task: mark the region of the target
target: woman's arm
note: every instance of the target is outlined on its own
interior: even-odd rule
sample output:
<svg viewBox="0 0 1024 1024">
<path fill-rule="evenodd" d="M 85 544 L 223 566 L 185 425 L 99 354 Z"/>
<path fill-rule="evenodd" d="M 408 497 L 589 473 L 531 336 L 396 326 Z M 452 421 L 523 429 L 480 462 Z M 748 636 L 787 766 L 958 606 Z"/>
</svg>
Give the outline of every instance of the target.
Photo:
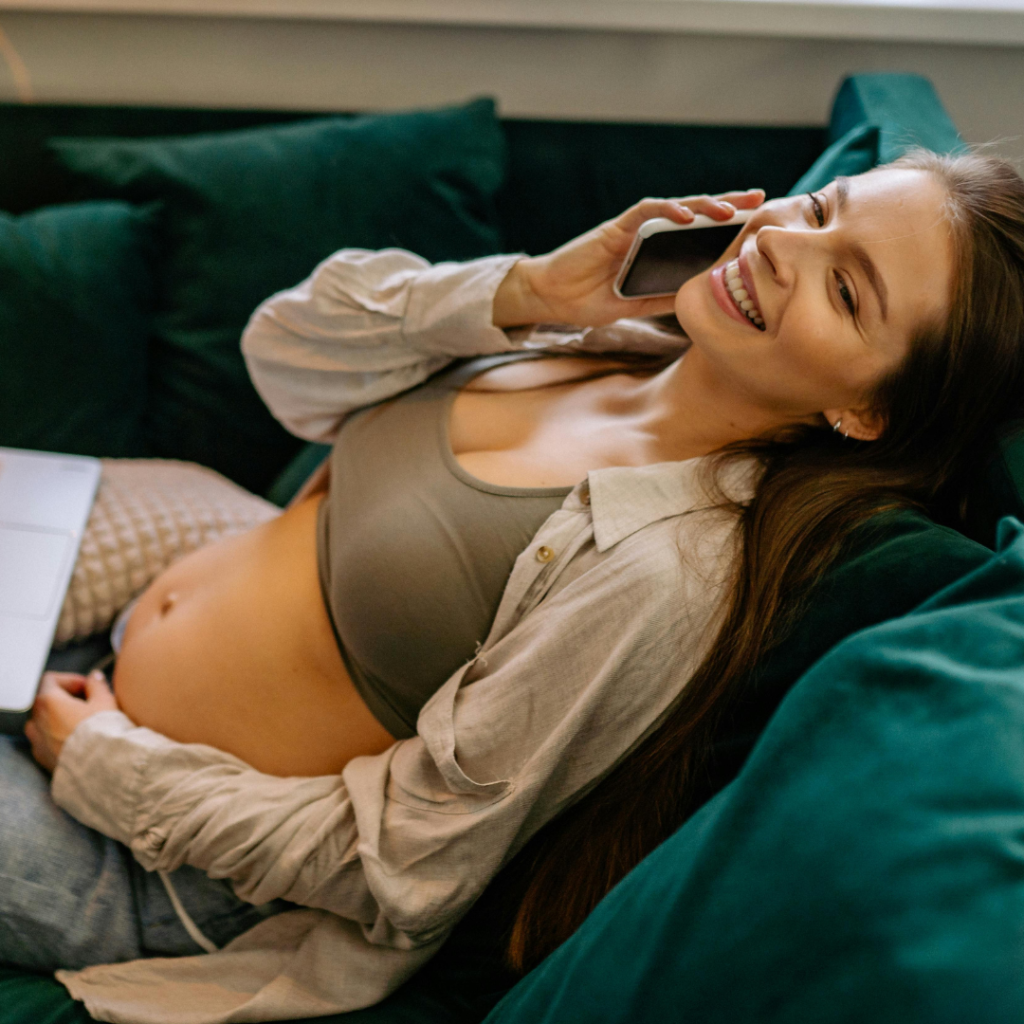
<svg viewBox="0 0 1024 1024">
<path fill-rule="evenodd" d="M 331 441 L 343 417 L 351 410 L 389 398 L 420 383 L 455 358 L 507 351 L 515 347 L 507 334 L 492 323 L 493 298 L 498 286 L 519 256 L 498 256 L 462 263 L 431 264 L 416 255 L 400 250 L 367 251 L 343 250 L 325 260 L 303 284 L 269 298 L 255 311 L 242 337 L 242 348 L 252 380 L 271 411 L 292 432 L 309 440 Z"/>
<path fill-rule="evenodd" d="M 330 441 L 347 412 L 395 395 L 422 382 L 452 359 L 513 350 L 530 342 L 529 332 L 508 333 L 503 329 L 550 322 L 577 326 L 581 334 L 556 338 L 556 345 L 606 350 L 612 339 L 583 329 L 609 324 L 618 319 L 672 312 L 672 299 L 626 301 L 615 298 L 611 285 L 641 222 L 660 215 L 684 224 L 697 212 L 727 220 L 735 206 L 752 207 L 763 201 L 763 192 L 753 191 L 715 197 L 698 196 L 682 200 L 643 200 L 628 211 L 542 257 L 495 256 L 462 263 L 431 264 L 404 250 L 342 250 L 321 263 L 305 283 L 269 298 L 255 311 L 242 337 L 242 349 L 254 384 L 275 416 L 292 432 L 309 440 Z"/>
</svg>

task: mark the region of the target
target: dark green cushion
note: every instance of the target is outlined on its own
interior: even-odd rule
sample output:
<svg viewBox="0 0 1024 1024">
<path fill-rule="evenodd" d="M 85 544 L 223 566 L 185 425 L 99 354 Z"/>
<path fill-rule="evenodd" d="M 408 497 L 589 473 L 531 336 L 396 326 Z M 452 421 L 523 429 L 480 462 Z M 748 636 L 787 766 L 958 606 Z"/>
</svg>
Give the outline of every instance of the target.
<svg viewBox="0 0 1024 1024">
<path fill-rule="evenodd" d="M 850 76 L 842 82 L 834 101 L 830 117 L 829 142 L 833 143 L 861 124 L 876 124 L 881 128 L 877 163 L 887 163 L 897 158 L 910 147 L 919 146 L 941 153 L 953 152 L 962 148 L 963 144 L 955 126 L 942 104 L 931 82 L 923 76 L 904 73 L 875 73 Z"/>
<path fill-rule="evenodd" d="M 74 178 L 56 159 L 48 144 L 53 137 L 119 137 L 142 138 L 236 130 L 323 116 L 325 112 L 273 111 L 253 109 L 193 108 L 56 104 L 42 103 L 0 102 L 0 134 L 5 158 L 0 163 L 0 209 L 15 214 L 72 201 L 76 193 Z"/>
<path fill-rule="evenodd" d="M 828 147 L 791 189 L 791 195 L 823 188 L 839 175 L 853 176 L 896 159 L 911 147 L 919 146 L 941 153 L 953 152 L 962 148 L 963 143 L 930 82 L 921 76 L 908 74 L 868 74 L 849 77 L 843 81 L 834 102 L 830 122 Z"/>
<path fill-rule="evenodd" d="M 239 350 L 240 334 L 252 310 L 266 297 L 305 278 L 319 261 L 341 247 L 405 247 L 433 260 L 471 258 L 500 249 L 492 201 L 504 173 L 504 143 L 491 100 L 478 100 L 464 107 L 370 117 L 318 119 L 297 124 L 210 135 L 148 140 L 56 140 L 53 144 L 60 160 L 79 177 L 87 194 L 109 196 L 138 203 L 160 201 L 162 260 L 147 425 L 153 453 L 205 462 L 254 490 L 262 492 L 299 445 L 269 415 L 248 379 Z"/>
<path fill-rule="evenodd" d="M 121 202 L 97 202 L 57 207 L 17 217 L 0 215 L 0 445 L 108 456 L 144 455 L 146 449 L 141 420 L 145 399 L 148 337 L 152 298 L 150 262 L 151 217 Z"/>
<path fill-rule="evenodd" d="M 815 587 L 794 629 L 774 650 L 760 660 L 717 734 L 707 772 L 705 798 L 710 798 L 737 775 L 776 709 L 802 674 L 831 649 L 853 633 L 906 614 L 928 598 L 985 563 L 991 552 L 980 544 L 911 510 L 881 514 L 855 532 L 842 556 Z"/>
<path fill-rule="evenodd" d="M 62 985 L 52 978 L 0 966 L 0 1024 L 87 1024 L 92 1020 L 81 1003 L 73 1002 Z"/>
<path fill-rule="evenodd" d="M 314 442 L 310 442 L 302 448 L 286 466 L 265 492 L 265 497 L 270 501 L 282 507 L 288 504 L 312 474 L 330 454 L 331 446 Z"/>
<path fill-rule="evenodd" d="M 740 775 L 616 888 L 577 933 L 499 1005 L 487 1024 L 698 1021 L 704 1024 L 803 1022 L 997 1024 L 1024 1019 L 1024 552 L 1024 532 L 1008 519 L 1004 552 L 912 614 L 847 639 L 803 677 L 777 712 Z"/>
</svg>

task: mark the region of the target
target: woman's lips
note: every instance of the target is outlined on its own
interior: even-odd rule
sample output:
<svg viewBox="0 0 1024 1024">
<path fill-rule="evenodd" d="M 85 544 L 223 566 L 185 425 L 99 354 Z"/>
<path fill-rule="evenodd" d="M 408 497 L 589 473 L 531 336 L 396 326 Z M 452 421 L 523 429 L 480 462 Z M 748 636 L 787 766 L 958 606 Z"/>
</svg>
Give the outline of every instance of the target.
<svg viewBox="0 0 1024 1024">
<path fill-rule="evenodd" d="M 737 261 L 744 288 L 748 293 L 756 308 L 763 315 L 763 307 L 761 306 L 758 294 L 753 282 L 753 277 L 747 257 L 741 252 L 737 257 Z"/>
<path fill-rule="evenodd" d="M 710 276 L 710 284 L 712 292 L 719 305 L 729 316 L 756 331 L 758 330 L 755 324 L 738 310 L 728 293 L 724 280 L 725 269 L 726 263 L 712 269 Z"/>
</svg>

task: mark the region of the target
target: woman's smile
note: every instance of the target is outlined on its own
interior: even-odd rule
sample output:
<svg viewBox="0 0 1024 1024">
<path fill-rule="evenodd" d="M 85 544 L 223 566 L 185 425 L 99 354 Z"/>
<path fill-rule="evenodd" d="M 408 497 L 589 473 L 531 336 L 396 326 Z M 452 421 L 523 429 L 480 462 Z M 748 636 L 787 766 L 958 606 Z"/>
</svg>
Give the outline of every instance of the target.
<svg viewBox="0 0 1024 1024">
<path fill-rule="evenodd" d="M 728 263 L 715 267 L 709 276 L 711 290 L 718 304 L 727 315 L 753 329 L 763 331 L 763 318 L 759 327 L 739 305 L 739 301 L 751 301 L 752 308 L 756 308 L 749 296 L 748 290 L 742 288 L 743 280 L 738 275 L 737 261 L 733 260 Z M 737 299 L 735 294 L 742 289 L 743 293 L 743 299 Z M 727 275 L 733 267 L 733 274 L 731 278 Z"/>
<path fill-rule="evenodd" d="M 753 281 L 753 276 L 746 256 L 741 252 L 738 257 L 725 264 L 724 282 L 734 303 L 745 316 L 761 330 L 765 329 L 763 315 L 758 304 L 758 297 Z"/>
</svg>

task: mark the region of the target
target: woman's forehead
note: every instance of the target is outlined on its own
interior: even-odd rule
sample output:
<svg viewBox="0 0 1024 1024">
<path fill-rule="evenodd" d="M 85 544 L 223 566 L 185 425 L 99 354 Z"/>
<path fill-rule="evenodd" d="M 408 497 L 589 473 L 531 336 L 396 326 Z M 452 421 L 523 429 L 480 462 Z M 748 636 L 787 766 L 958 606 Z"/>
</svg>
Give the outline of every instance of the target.
<svg viewBox="0 0 1024 1024">
<path fill-rule="evenodd" d="M 930 172 L 908 168 L 883 168 L 831 183 L 826 192 L 834 199 L 844 230 L 870 257 L 893 300 L 892 305 L 900 320 L 909 319 L 916 324 L 924 317 L 939 315 L 946 309 L 951 289 L 953 254 L 950 226 L 945 211 L 947 193 L 941 181 Z"/>
<path fill-rule="evenodd" d="M 947 197 L 944 186 L 936 176 L 927 170 L 901 167 L 881 167 L 850 177 L 839 177 L 828 186 L 829 192 L 845 192 L 847 201 L 843 206 L 849 211 L 851 204 L 859 215 L 869 215 L 882 209 L 886 215 L 897 214 L 910 217 L 919 217 L 928 223 L 944 221 L 943 209 Z"/>
</svg>

